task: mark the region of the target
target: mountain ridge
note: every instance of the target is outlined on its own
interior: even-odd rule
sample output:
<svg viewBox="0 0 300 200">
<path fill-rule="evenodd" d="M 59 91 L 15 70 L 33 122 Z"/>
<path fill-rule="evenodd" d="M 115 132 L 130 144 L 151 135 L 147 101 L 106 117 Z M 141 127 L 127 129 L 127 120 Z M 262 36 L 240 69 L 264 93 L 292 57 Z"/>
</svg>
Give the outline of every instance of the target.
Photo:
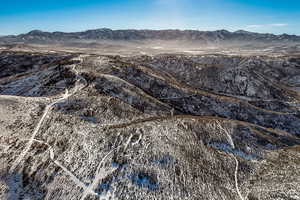
<svg viewBox="0 0 300 200">
<path fill-rule="evenodd" d="M 57 31 L 53 32 L 49 32 L 38 30 L 33 30 L 27 33 L 18 35 L 2 36 L 0 38 L 0 43 L 12 43 L 16 42 L 33 43 L 41 43 L 46 42 L 46 43 L 70 41 L 87 40 L 122 40 L 126 41 L 143 40 L 177 40 L 198 41 L 206 43 L 217 43 L 237 41 L 242 42 L 254 42 L 277 43 L 289 43 L 300 42 L 300 36 L 285 34 L 277 35 L 269 33 L 258 33 L 241 30 L 232 32 L 225 30 L 208 31 L 192 30 L 166 29 L 165 30 L 137 29 L 124 29 L 116 30 L 105 28 L 101 28 L 99 29 L 94 29 L 78 32 L 61 32 Z"/>
</svg>

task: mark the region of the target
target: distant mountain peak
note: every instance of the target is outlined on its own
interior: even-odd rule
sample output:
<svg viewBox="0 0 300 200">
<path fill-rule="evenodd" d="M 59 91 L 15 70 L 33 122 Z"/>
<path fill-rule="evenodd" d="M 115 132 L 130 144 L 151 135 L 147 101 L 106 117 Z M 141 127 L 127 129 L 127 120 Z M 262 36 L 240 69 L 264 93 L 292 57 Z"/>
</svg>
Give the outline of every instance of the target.
<svg viewBox="0 0 300 200">
<path fill-rule="evenodd" d="M 238 30 L 233 33 L 242 34 L 255 34 L 255 32 L 253 32 L 242 30 Z"/>
<path fill-rule="evenodd" d="M 44 31 L 40 30 L 33 30 L 27 33 L 28 35 L 32 35 L 44 33 Z"/>
<path fill-rule="evenodd" d="M 223 29 L 219 30 L 215 31 L 217 32 L 228 33 L 232 33 L 230 31 Z"/>
<path fill-rule="evenodd" d="M 225 30 L 208 31 L 168 29 L 166 30 L 137 30 L 133 29 L 125 30 L 114 30 L 107 28 L 101 28 L 79 32 L 74 32 L 70 33 L 62 32 L 47 32 L 40 30 L 34 30 L 29 32 L 29 33 L 11 37 L 0 37 L 0 43 L 15 43 L 19 42 L 32 43 L 50 43 L 55 42 L 62 43 L 72 41 L 78 42 L 86 40 L 124 40 L 128 41 L 139 40 L 176 40 L 197 41 L 205 43 L 236 42 L 264 42 L 268 43 L 272 42 L 295 42 L 300 43 L 300 36 L 284 34 L 280 35 L 268 34 L 251 32 L 243 30 L 232 32 Z"/>
</svg>

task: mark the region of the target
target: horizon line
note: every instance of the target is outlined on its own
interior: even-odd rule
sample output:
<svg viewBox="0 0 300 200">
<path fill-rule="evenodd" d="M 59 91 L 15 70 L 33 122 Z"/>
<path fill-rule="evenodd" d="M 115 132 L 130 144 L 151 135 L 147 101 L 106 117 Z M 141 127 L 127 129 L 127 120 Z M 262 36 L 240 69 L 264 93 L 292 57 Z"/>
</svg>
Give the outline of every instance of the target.
<svg viewBox="0 0 300 200">
<path fill-rule="evenodd" d="M 175 28 L 167 29 L 169 28 L 158 29 L 160 28 L 150 29 L 149 28 L 143 29 L 133 28 L 115 29 L 104 27 L 102 28 L 98 28 L 81 30 L 77 31 L 46 31 L 39 29 L 34 29 L 28 32 L 26 32 L 17 34 L 1 35 L 0 33 L 0 37 L 15 36 L 17 36 L 32 33 L 30 32 L 39 31 L 45 33 L 77 33 L 90 31 L 99 30 L 105 30 L 105 29 L 113 31 L 126 31 L 130 30 L 141 31 L 189 31 L 208 32 L 227 31 L 227 32 L 234 33 L 241 31 L 251 33 L 264 34 L 268 34 L 277 36 L 286 35 L 292 36 L 296 36 L 300 37 L 300 35 L 294 34 L 290 34 L 286 33 L 278 34 L 267 32 L 258 32 L 248 31 L 243 29 L 239 29 L 235 31 L 231 31 L 226 29 L 204 30 L 198 29 L 181 29 Z"/>
</svg>

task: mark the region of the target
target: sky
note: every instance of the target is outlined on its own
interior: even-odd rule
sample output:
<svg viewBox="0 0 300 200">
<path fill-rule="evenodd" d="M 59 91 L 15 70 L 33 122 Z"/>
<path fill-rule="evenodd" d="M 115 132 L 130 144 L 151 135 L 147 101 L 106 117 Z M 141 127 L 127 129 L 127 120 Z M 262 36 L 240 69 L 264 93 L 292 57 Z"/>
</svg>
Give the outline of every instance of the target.
<svg viewBox="0 0 300 200">
<path fill-rule="evenodd" d="M 0 35 L 5 35 L 25 33 L 36 29 L 50 32 L 59 31 L 70 32 L 101 28 L 122 29 L 184 29 L 207 30 L 216 30 L 225 29 L 230 31 L 243 30 L 256 32 L 280 34 L 284 33 L 300 35 L 300 0 L 1 0 L 0 9 Z"/>
</svg>

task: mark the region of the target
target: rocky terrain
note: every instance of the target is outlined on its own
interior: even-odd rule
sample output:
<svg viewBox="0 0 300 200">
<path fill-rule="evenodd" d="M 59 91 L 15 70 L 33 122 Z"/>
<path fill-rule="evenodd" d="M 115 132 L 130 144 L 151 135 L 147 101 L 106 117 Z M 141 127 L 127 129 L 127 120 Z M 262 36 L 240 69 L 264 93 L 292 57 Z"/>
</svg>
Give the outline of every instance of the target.
<svg viewBox="0 0 300 200">
<path fill-rule="evenodd" d="M 8 200 L 21 199 L 96 199 L 157 199 L 258 200 L 295 200 L 300 199 L 300 55 L 294 54 L 277 56 L 255 55 L 231 55 L 218 53 L 201 55 L 179 54 L 134 55 L 128 56 L 102 55 L 84 51 L 38 51 L 16 50 L 16 45 L 9 49 L 6 44 L 0 53 L 0 199 Z M 154 37 L 159 32 L 142 31 L 148 37 Z M 134 32 L 131 37 L 140 39 L 141 32 Z M 127 37 L 118 32 L 112 32 L 112 39 L 118 33 L 118 37 Z M 42 34 L 47 34 L 34 31 L 24 36 Z M 220 32 L 220 34 L 248 34 L 243 32 L 232 33 Z M 170 34 L 171 39 L 178 37 Z M 295 36 L 292 40 L 300 40 Z M 179 34 L 189 34 L 184 31 Z"/>
</svg>

